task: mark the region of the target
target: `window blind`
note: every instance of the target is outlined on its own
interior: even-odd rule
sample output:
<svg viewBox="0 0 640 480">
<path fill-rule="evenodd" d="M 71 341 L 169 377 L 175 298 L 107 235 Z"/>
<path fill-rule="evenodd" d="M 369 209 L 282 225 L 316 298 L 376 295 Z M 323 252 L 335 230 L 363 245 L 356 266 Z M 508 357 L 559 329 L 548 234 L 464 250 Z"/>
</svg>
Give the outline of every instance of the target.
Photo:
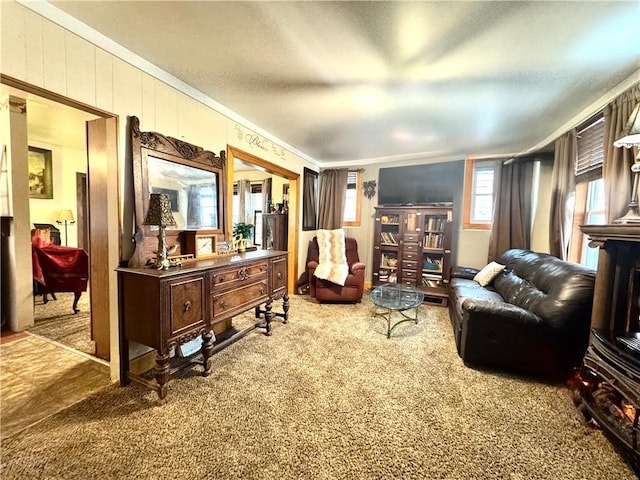
<svg viewBox="0 0 640 480">
<path fill-rule="evenodd" d="M 581 176 L 602 168 L 604 157 L 604 137 L 605 133 L 604 126 L 604 116 L 599 116 L 585 126 L 577 130 L 577 155 L 575 165 L 575 173 L 576 177 Z"/>
<path fill-rule="evenodd" d="M 347 180 L 347 189 L 356 189 L 357 187 L 358 171 L 356 170 L 350 170 L 348 171 Z"/>
</svg>

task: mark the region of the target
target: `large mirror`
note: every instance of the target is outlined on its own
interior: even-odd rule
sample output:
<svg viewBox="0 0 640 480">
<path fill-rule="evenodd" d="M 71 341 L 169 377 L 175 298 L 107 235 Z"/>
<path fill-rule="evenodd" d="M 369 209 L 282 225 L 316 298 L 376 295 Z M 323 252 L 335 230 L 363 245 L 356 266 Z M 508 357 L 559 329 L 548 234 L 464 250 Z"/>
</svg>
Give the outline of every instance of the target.
<svg viewBox="0 0 640 480">
<path fill-rule="evenodd" d="M 149 193 L 161 193 L 169 196 L 171 210 L 176 223 L 173 229 L 182 230 L 186 229 L 193 230 L 201 229 L 220 230 L 221 218 L 217 193 L 220 180 L 218 173 L 189 166 L 174 163 L 165 159 L 149 155 L 147 159 L 149 186 Z"/>
<path fill-rule="evenodd" d="M 167 243 L 169 247 L 180 244 L 180 233 L 185 230 L 206 230 L 215 234 L 220 241 L 225 240 L 225 210 L 224 206 L 226 177 L 226 166 L 225 151 L 221 151 L 219 156 L 200 147 L 154 132 L 140 132 L 139 121 L 137 117 L 129 117 L 131 137 L 135 206 L 136 233 L 134 237 L 136 245 L 135 251 L 129 262 L 129 266 L 144 266 L 157 248 L 158 228 L 143 224 L 148 207 L 151 192 L 165 194 L 169 197 L 171 211 L 177 225 L 167 228 Z"/>
</svg>

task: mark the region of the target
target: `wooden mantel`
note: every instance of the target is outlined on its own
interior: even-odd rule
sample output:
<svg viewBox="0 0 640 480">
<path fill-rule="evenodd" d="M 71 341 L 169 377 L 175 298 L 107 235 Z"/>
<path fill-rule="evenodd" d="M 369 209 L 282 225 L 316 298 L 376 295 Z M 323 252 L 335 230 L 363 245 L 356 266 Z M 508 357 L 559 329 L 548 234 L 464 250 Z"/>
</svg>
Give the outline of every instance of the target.
<svg viewBox="0 0 640 480">
<path fill-rule="evenodd" d="M 636 332 L 640 330 L 640 224 L 610 224 L 606 225 L 581 225 L 581 229 L 589 238 L 589 247 L 600 247 L 598 262 L 591 327 L 605 329 L 622 333 L 627 332 Z"/>
<path fill-rule="evenodd" d="M 609 224 L 605 225 L 584 225 L 580 226 L 581 231 L 590 237 L 590 243 L 594 243 L 593 247 L 602 246 L 599 244 L 608 241 L 640 242 L 640 224 Z"/>
</svg>

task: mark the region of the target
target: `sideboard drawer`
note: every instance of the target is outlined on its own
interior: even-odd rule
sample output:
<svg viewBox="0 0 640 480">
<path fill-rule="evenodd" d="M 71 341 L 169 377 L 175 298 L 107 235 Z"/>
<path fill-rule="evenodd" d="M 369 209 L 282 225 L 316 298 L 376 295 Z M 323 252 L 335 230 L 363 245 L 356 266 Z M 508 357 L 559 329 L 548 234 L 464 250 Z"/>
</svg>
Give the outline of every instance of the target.
<svg viewBox="0 0 640 480">
<path fill-rule="evenodd" d="M 170 294 L 170 336 L 178 335 L 193 327 L 200 326 L 205 324 L 205 306 L 204 302 L 205 296 L 205 276 L 194 278 L 182 279 L 170 282 L 169 286 Z"/>
<path fill-rule="evenodd" d="M 217 271 L 212 274 L 212 291 L 218 291 L 231 287 L 236 283 L 251 279 L 266 278 L 267 266 L 267 261 L 262 261 L 251 264 Z"/>
<path fill-rule="evenodd" d="M 268 298 L 268 289 L 267 280 L 265 279 L 257 282 L 228 290 L 221 293 L 212 295 L 212 309 L 214 321 L 222 320 L 230 317 L 238 313 L 245 311 L 252 306 L 266 301 Z"/>
</svg>

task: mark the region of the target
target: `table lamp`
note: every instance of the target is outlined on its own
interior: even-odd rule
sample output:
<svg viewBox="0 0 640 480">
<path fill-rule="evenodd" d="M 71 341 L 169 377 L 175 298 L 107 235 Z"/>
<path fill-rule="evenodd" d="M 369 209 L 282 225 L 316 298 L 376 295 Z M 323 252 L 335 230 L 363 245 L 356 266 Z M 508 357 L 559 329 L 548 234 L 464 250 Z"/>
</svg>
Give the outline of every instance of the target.
<svg viewBox="0 0 640 480">
<path fill-rule="evenodd" d="M 76 222 L 75 221 L 72 211 L 68 209 L 60 210 L 56 223 L 60 224 L 64 224 L 65 234 L 65 246 L 68 246 L 68 232 L 67 230 L 68 224 L 72 224 Z"/>
<path fill-rule="evenodd" d="M 155 267 L 159 270 L 167 270 L 170 265 L 167 255 L 165 227 L 170 226 L 175 226 L 176 223 L 171 211 L 169 197 L 165 194 L 150 194 L 149 207 L 143 225 L 157 225 L 159 228 L 157 254 L 155 262 Z"/>
<path fill-rule="evenodd" d="M 620 147 L 631 148 L 640 146 L 640 103 L 636 105 L 623 130 L 620 137 L 612 144 L 616 147 Z M 640 212 L 638 208 L 638 196 L 640 164 L 640 159 L 636 155 L 635 162 L 631 167 L 633 174 L 633 184 L 631 198 L 628 207 L 627 213 L 623 216 L 612 222 L 618 224 L 640 223 Z"/>
</svg>

